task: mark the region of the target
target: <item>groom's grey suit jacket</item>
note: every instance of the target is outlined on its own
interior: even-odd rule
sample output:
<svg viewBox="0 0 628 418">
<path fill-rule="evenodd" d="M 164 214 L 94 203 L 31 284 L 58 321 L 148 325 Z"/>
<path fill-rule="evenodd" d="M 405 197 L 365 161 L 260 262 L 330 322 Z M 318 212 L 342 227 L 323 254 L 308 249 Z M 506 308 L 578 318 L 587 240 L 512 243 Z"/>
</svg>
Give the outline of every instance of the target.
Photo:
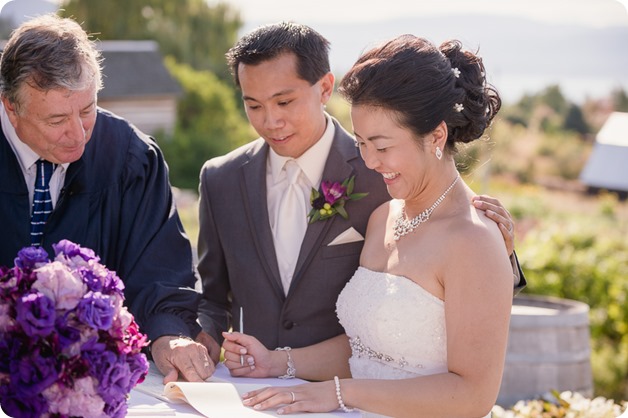
<svg viewBox="0 0 628 418">
<path fill-rule="evenodd" d="M 258 139 L 224 156 L 207 161 L 201 171 L 200 195 L 199 270 L 202 279 L 203 293 L 199 315 L 203 328 L 218 341 L 223 341 L 220 333 L 233 325 L 233 330 L 239 330 L 239 311 L 243 306 L 244 332 L 255 336 L 269 349 L 286 346 L 301 347 L 322 341 L 344 332 L 336 317 L 335 306 L 338 295 L 358 267 L 363 241 L 328 246 L 340 233 L 352 227 L 364 237 L 369 216 L 376 207 L 390 199 L 381 175 L 366 168 L 353 139 L 335 120 L 335 134 L 332 146 L 324 169 L 323 180 L 340 181 L 355 175 L 355 192 L 369 192 L 368 197 L 345 204 L 350 219 L 346 220 L 339 215 L 308 225 L 289 292 L 286 297 L 282 287 L 268 214 L 266 190 L 266 167 L 269 148 L 262 138 Z"/>
</svg>

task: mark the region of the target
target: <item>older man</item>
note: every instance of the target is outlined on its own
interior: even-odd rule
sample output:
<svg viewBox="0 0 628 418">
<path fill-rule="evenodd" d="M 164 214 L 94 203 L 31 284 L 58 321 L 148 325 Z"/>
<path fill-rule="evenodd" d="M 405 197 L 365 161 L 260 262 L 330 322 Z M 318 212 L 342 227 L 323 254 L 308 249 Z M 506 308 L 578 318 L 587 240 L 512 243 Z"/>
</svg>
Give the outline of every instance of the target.
<svg viewBox="0 0 628 418">
<path fill-rule="evenodd" d="M 102 85 L 99 53 L 83 29 L 73 20 L 47 15 L 26 22 L 15 30 L 4 49 L 0 63 L 0 213 L 2 237 L 0 241 L 0 265 L 10 265 L 18 250 L 28 245 L 41 246 L 50 252 L 52 243 L 67 239 L 94 250 L 108 268 L 115 270 L 125 283 L 126 302 L 141 328 L 152 341 L 151 348 L 152 357 L 167 381 L 177 380 L 179 374 L 189 380 L 203 380 L 213 373 L 214 367 L 206 347 L 192 338 L 202 341 L 208 338 L 197 323 L 198 294 L 193 288 L 196 278 L 190 245 L 184 233 L 174 204 L 166 166 L 161 151 L 153 140 L 126 121 L 97 107 L 97 93 Z"/>
</svg>

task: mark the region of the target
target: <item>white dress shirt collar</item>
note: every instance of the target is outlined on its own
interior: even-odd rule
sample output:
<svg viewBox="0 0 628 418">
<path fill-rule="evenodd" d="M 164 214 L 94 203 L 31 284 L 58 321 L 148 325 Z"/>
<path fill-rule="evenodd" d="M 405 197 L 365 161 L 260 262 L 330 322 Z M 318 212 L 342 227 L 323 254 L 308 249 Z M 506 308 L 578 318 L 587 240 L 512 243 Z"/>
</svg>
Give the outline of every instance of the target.
<svg viewBox="0 0 628 418">
<path fill-rule="evenodd" d="M 311 187 L 318 188 L 322 180 L 323 171 L 332 145 L 335 132 L 335 126 L 330 116 L 325 114 L 327 125 L 322 137 L 299 157 L 296 160 L 309 182 Z M 278 155 L 271 147 L 269 153 L 268 162 L 273 184 L 282 180 L 281 171 L 286 161 L 292 158 Z"/>
<path fill-rule="evenodd" d="M 23 172 L 26 172 L 41 157 L 27 145 L 19 139 L 15 130 L 9 119 L 7 112 L 2 103 L 0 103 L 0 119 L 2 126 L 2 130 L 17 158 Z"/>
</svg>

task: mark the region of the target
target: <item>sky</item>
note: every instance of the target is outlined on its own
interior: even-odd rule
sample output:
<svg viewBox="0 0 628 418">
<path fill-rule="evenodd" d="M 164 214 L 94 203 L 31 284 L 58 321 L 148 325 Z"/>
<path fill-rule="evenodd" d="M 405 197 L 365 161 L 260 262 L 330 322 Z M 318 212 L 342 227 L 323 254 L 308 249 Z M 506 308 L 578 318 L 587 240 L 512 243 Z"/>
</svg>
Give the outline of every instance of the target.
<svg viewBox="0 0 628 418">
<path fill-rule="evenodd" d="M 461 37 L 456 32 L 463 32 L 463 42 L 470 28 L 484 28 L 482 35 L 469 35 L 473 46 L 482 44 L 486 64 L 492 76 L 491 82 L 499 86 L 504 99 L 511 101 L 517 100 L 523 94 L 532 94 L 549 85 L 560 84 L 564 94 L 574 101 L 581 102 L 590 97 L 602 97 L 618 86 L 628 90 L 628 72 L 619 70 L 628 66 L 628 43 L 619 38 L 609 44 L 608 37 L 601 41 L 597 39 L 574 39 L 572 33 L 564 36 L 568 44 L 563 47 L 555 43 L 567 30 L 560 25 L 580 25 L 596 29 L 614 27 L 628 28 L 628 0 L 308 0 L 205 0 L 211 5 L 226 2 L 239 12 L 244 25 L 241 34 L 263 24 L 289 20 L 309 25 L 318 30 L 329 39 L 332 45 L 331 56 L 332 70 L 340 74 L 345 71 L 368 45 L 403 31 L 423 35 L 436 42 L 444 40 L 433 38 L 432 32 L 440 30 L 445 31 L 451 37 Z M 517 55 L 525 54 L 531 58 L 528 62 L 552 64 L 563 62 L 567 70 L 557 71 L 550 65 L 538 64 L 544 75 L 517 73 Z M 524 18 L 544 24 L 556 25 L 549 28 L 544 25 L 542 33 L 532 26 L 531 32 L 523 32 L 506 22 L 512 22 L 507 17 Z M 577 73 L 582 66 L 610 66 L 614 69 L 612 77 L 604 71 L 584 77 Z M 422 22 L 422 27 L 400 28 L 396 22 L 402 18 L 411 22 Z M 482 23 L 474 25 L 473 15 L 483 15 Z M 344 29 L 344 24 L 361 24 L 361 28 Z M 491 50 L 491 45 L 501 44 L 507 49 Z M 430 21 L 420 20 L 426 17 L 441 17 Z M 21 2 L 38 2 L 43 0 L 13 0 Z M 7 0 L 0 0 L 0 7 L 4 6 Z M 58 4 L 62 0 L 46 0 Z M 582 57 L 588 58 L 579 62 Z"/>
<path fill-rule="evenodd" d="M 550 23 L 579 23 L 597 27 L 603 26 L 628 25 L 627 0 L 376 0 L 318 0 L 314 1 L 292 0 L 227 0 L 226 2 L 238 8 L 244 21 L 252 21 L 264 23 L 270 23 L 281 20 L 292 20 L 308 24 L 350 21 L 357 22 L 373 22 L 401 17 L 426 16 L 451 13 L 485 14 L 519 16 Z M 216 4 L 217 0 L 208 0 L 210 4 Z"/>
</svg>

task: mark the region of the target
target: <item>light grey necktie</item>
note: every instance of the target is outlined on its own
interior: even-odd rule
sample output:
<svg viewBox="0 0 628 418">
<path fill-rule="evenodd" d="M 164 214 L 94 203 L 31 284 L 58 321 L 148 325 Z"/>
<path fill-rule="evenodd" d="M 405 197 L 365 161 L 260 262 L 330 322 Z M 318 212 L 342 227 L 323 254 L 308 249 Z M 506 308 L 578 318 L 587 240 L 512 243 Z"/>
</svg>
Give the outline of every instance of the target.
<svg viewBox="0 0 628 418">
<path fill-rule="evenodd" d="M 295 160 L 288 160 L 283 167 L 286 173 L 288 184 L 280 201 L 278 209 L 278 214 L 274 237 L 276 254 L 282 282 L 285 294 L 287 295 L 294 272 L 302 242 L 307 226 L 307 215 L 306 198 L 301 188 L 298 183 L 302 171 L 298 164 Z"/>
</svg>

